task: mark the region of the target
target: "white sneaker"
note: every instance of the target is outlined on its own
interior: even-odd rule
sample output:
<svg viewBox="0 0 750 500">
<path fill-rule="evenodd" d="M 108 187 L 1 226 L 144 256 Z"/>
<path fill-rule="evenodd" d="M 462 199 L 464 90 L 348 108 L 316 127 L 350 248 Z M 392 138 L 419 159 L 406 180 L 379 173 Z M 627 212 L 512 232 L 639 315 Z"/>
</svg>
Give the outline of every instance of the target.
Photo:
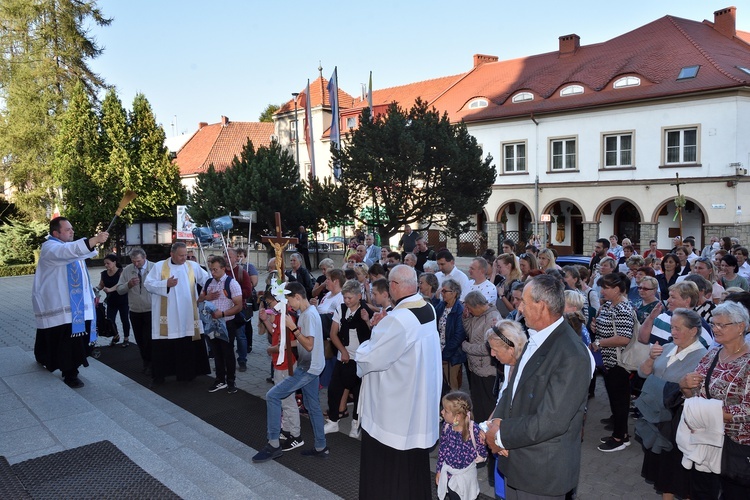
<svg viewBox="0 0 750 500">
<path fill-rule="evenodd" d="M 358 420 L 352 420 L 351 430 L 350 431 L 349 436 L 356 439 L 359 439 L 361 435 L 361 432 Z"/>
<path fill-rule="evenodd" d="M 326 420 L 324 427 L 324 433 L 327 434 L 337 432 L 339 431 L 339 425 L 338 421 L 334 422 L 327 419 Z"/>
</svg>

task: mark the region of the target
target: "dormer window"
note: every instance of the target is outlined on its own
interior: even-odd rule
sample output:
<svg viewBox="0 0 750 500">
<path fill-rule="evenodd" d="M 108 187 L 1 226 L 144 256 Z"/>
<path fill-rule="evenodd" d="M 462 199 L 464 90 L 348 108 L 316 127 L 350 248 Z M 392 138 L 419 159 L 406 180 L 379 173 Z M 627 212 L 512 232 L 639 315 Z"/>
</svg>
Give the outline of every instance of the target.
<svg viewBox="0 0 750 500">
<path fill-rule="evenodd" d="M 514 103 L 518 103 L 523 102 L 532 101 L 534 98 L 533 94 L 529 92 L 519 92 L 519 93 L 513 96 L 512 98 L 512 102 Z"/>
<path fill-rule="evenodd" d="M 750 68 L 741 66 L 738 66 L 736 67 L 745 73 L 749 75 L 750 75 Z"/>
<path fill-rule="evenodd" d="M 614 82 L 613 87 L 615 89 L 634 86 L 640 86 L 641 82 L 640 78 L 633 76 L 628 76 L 619 79 Z"/>
<path fill-rule="evenodd" d="M 570 85 L 560 90 L 560 96 L 562 97 L 580 94 L 584 94 L 584 88 L 580 85 Z"/>
<path fill-rule="evenodd" d="M 474 109 L 483 108 L 488 106 L 488 102 L 487 100 L 482 98 L 472 100 L 469 104 L 469 109 Z"/>
<path fill-rule="evenodd" d="M 700 66 L 698 65 L 693 66 L 683 67 L 680 71 L 677 80 L 681 80 L 694 78 L 697 76 Z"/>
</svg>

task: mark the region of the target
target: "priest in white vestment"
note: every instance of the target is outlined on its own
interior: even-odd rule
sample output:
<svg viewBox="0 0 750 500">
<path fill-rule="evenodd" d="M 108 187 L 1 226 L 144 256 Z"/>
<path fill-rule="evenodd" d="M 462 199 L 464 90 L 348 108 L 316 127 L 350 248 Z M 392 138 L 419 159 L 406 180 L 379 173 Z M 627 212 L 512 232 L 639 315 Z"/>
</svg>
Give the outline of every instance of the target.
<svg viewBox="0 0 750 500">
<path fill-rule="evenodd" d="M 203 286 L 210 275 L 195 262 L 187 260 L 187 249 L 185 243 L 177 242 L 172 245 L 170 258 L 156 263 L 146 277 L 144 285 L 151 294 L 152 312 L 152 376 L 155 383 L 161 383 L 167 375 L 176 375 L 178 380 L 191 380 L 198 375 L 211 373 L 205 341 L 202 337 L 203 327 L 197 312 L 197 285 Z"/>
<path fill-rule="evenodd" d="M 109 234 L 103 231 L 91 238 L 84 238 L 74 241 L 74 228 L 66 217 L 57 217 L 50 221 L 49 239 L 42 245 L 32 290 L 32 299 L 37 331 L 34 349 L 36 360 L 51 372 L 60 369 L 65 383 L 72 388 L 83 388 L 84 384 L 78 377 L 78 366 L 88 366 L 87 359 L 91 321 L 95 320 L 94 297 L 84 259 L 95 257 L 97 253 L 94 247 L 107 241 Z"/>
<path fill-rule="evenodd" d="M 434 307 L 418 293 L 416 271 L 409 266 L 399 265 L 389 273 L 389 288 L 395 307 L 374 326 L 370 340 L 363 342 L 356 351 L 357 373 L 362 379 L 359 416 L 362 433 L 359 498 L 393 498 L 428 499 L 432 497 L 429 458 L 429 450 L 439 439 L 439 412 L 442 383 L 442 360 Z"/>
</svg>

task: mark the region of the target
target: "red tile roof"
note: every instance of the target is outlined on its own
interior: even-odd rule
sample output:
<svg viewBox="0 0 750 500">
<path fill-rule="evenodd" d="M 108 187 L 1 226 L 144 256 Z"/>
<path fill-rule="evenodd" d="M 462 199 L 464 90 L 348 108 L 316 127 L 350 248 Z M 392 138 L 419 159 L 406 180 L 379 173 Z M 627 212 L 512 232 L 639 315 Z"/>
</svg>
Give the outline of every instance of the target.
<svg viewBox="0 0 750 500">
<path fill-rule="evenodd" d="M 738 69 L 737 65 L 750 66 L 750 46 L 746 41 L 748 33 L 740 32 L 733 39 L 723 35 L 713 28 L 713 23 L 693 21 L 670 16 L 666 16 L 629 32 L 602 43 L 579 47 L 574 53 L 562 55 L 557 51 L 508 61 L 488 62 L 477 66 L 435 100 L 434 104 L 438 109 L 447 111 L 452 121 L 478 121 L 536 114 L 711 90 L 747 86 L 750 82 L 750 76 Z M 613 89 L 612 82 L 625 75 L 639 76 L 641 86 Z M 700 64 L 700 69 L 696 78 L 678 81 L 677 77 L 682 67 Z M 584 94 L 561 97 L 558 91 L 571 83 L 584 86 Z M 534 93 L 534 101 L 512 103 L 510 98 L 521 90 Z M 484 97 L 490 102 L 488 107 L 468 110 L 468 103 L 476 97 Z"/>
<path fill-rule="evenodd" d="M 187 143 L 179 151 L 174 162 L 180 167 L 180 176 L 194 175 L 206 171 L 211 163 L 220 172 L 230 166 L 234 157 L 239 156 L 249 137 L 256 149 L 261 146 L 270 146 L 270 138 L 274 131 L 274 124 L 263 122 L 232 122 L 226 119 L 226 123 L 222 122 L 205 126 L 199 129 Z"/>
<path fill-rule="evenodd" d="M 328 84 L 328 80 L 322 77 L 318 77 L 315 81 L 310 82 L 311 108 L 318 106 L 330 106 L 330 94 L 327 89 Z M 345 109 L 353 106 L 356 99 L 339 87 L 338 89 L 339 109 Z M 275 114 L 285 113 L 294 110 L 294 99 L 285 102 Z M 297 98 L 297 105 L 298 109 L 304 109 L 304 102 L 300 94 Z M 306 86 L 299 91 L 301 94 L 305 92 Z"/>
</svg>

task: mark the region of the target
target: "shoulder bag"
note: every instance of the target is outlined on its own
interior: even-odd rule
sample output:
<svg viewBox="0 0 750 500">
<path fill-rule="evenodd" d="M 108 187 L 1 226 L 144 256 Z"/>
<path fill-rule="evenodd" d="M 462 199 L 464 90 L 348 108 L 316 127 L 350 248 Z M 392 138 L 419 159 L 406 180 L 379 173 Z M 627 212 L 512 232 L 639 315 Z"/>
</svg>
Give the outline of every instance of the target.
<svg viewBox="0 0 750 500">
<path fill-rule="evenodd" d="M 633 329 L 631 338 L 627 346 L 616 348 L 617 360 L 617 365 L 628 371 L 637 371 L 640 366 L 649 357 L 650 351 L 650 345 L 642 343 L 638 341 L 640 326 L 635 310 L 632 310 L 633 320 Z M 616 325 L 613 316 L 613 324 L 616 333 Z"/>
</svg>

